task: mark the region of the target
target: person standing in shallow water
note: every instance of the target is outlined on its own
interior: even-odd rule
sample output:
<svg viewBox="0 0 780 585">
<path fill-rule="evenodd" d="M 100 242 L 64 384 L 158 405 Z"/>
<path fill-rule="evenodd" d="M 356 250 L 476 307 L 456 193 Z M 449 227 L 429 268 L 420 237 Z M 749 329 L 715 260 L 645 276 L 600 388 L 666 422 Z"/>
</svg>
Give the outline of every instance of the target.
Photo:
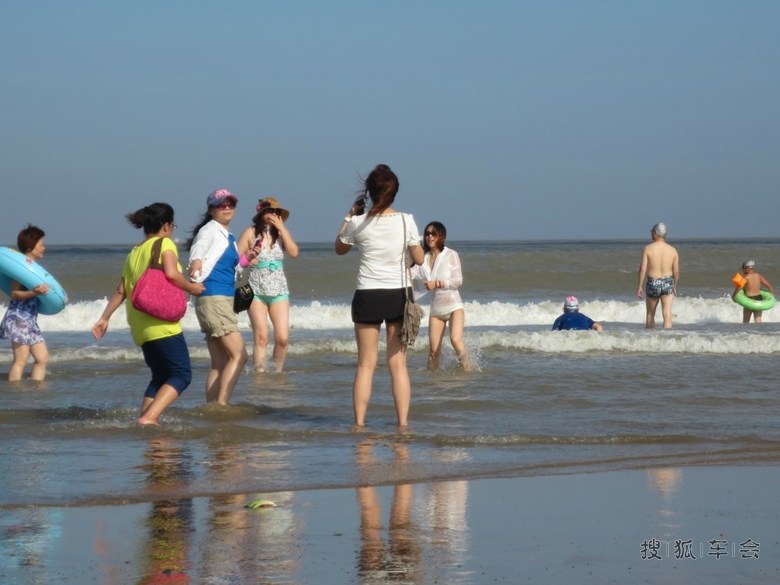
<svg viewBox="0 0 780 585">
<path fill-rule="evenodd" d="M 646 328 L 655 328 L 655 314 L 660 299 L 662 305 L 663 323 L 664 329 L 670 329 L 672 325 L 672 305 L 679 281 L 679 259 L 677 250 L 666 242 L 667 228 L 665 224 L 659 222 L 652 227 L 651 232 L 652 242 L 644 247 L 638 273 L 638 282 L 637 297 L 646 299 Z"/>
<path fill-rule="evenodd" d="M 189 275 L 191 279 L 204 285 L 204 291 L 195 301 L 196 314 L 201 330 L 205 336 L 211 364 L 206 383 L 206 401 L 227 405 L 248 358 L 243 338 L 238 328 L 237 317 L 233 309 L 235 289 L 235 270 L 239 260 L 235 237 L 228 230 L 237 206 L 237 199 L 228 189 L 218 189 L 207 196 L 207 209 L 201 221 L 194 229 L 187 246 L 190 251 Z"/>
<path fill-rule="evenodd" d="M 158 418 L 169 405 L 173 403 L 190 384 L 192 377 L 188 348 L 179 322 L 164 321 L 135 309 L 132 302 L 126 302 L 126 315 L 134 342 L 141 347 L 145 361 L 152 373 L 152 378 L 147 387 L 142 402 L 141 415 L 137 422 L 143 425 L 158 424 Z M 99 319 L 92 327 L 92 335 L 99 340 L 105 335 L 111 317 L 118 307 L 130 297 L 136 284 L 150 264 L 153 246 L 158 239 L 162 238 L 159 258 L 167 279 L 177 287 L 195 296 L 199 295 L 204 289 L 202 284 L 190 282 L 182 275 L 178 260 L 177 248 L 171 237 L 175 228 L 173 207 L 165 203 L 154 203 L 125 216 L 134 227 L 144 230 L 144 240 L 127 255 L 123 271 L 116 289 Z"/>
<path fill-rule="evenodd" d="M 31 354 L 34 360 L 31 372 L 31 380 L 44 381 L 49 356 L 47 347 L 37 322 L 38 308 L 38 296 L 46 294 L 50 287 L 44 282 L 30 290 L 26 289 L 19 283 L 11 279 L 10 303 L 0 326 L 0 339 L 10 339 L 12 344 L 13 360 L 8 377 L 9 382 L 19 382 Z M 18 250 L 30 260 L 37 261 L 43 257 L 45 250 L 44 240 L 45 232 L 36 226 L 28 225 L 25 229 L 21 230 L 17 237 Z"/>
<path fill-rule="evenodd" d="M 424 259 L 422 264 L 412 269 L 412 277 L 419 282 L 425 291 L 431 293 L 428 328 L 429 332 L 429 353 L 427 366 L 429 370 L 437 370 L 439 366 L 445 330 L 449 322 L 451 344 L 457 356 L 459 367 L 467 371 L 473 369 L 464 341 L 465 313 L 459 290 L 463 283 L 462 267 L 457 252 L 445 245 L 447 234 L 446 227 L 440 222 L 434 221 L 425 226 L 423 243 Z"/>
<path fill-rule="evenodd" d="M 285 224 L 289 216 L 289 211 L 283 208 L 275 197 L 259 199 L 252 225 L 243 232 L 238 241 L 239 264 L 251 270 L 249 281 L 254 297 L 248 310 L 253 336 L 253 367 L 256 372 L 267 371 L 266 356 L 269 335 L 268 318 L 272 321 L 274 336 L 273 360 L 276 373 L 284 369 L 289 337 L 289 292 L 283 264 L 285 254 L 293 258 L 297 257 L 299 252 L 298 246 Z"/>
<path fill-rule="evenodd" d="M 742 270 L 744 275 L 745 283 L 743 287 L 737 286 L 732 294 L 732 300 L 736 300 L 737 293 L 744 288 L 745 293 L 748 298 L 759 301 L 763 299 L 761 292 L 763 286 L 774 296 L 774 290 L 770 282 L 762 275 L 756 271 L 756 264 L 754 260 L 750 259 L 742 263 Z M 755 323 L 761 323 L 763 311 L 743 308 L 743 323 L 749 323 L 752 316 Z"/>
<path fill-rule="evenodd" d="M 347 253 L 355 246 L 360 252 L 357 286 L 352 302 L 352 314 L 358 351 L 358 363 L 353 384 L 353 407 L 356 426 L 363 426 L 372 388 L 373 377 L 378 360 L 380 328 L 383 322 L 386 328 L 386 357 L 399 428 L 407 426 L 411 395 L 411 386 L 407 364 L 406 348 L 401 339 L 401 330 L 408 284 L 406 275 L 410 260 L 413 264 L 420 265 L 424 257 L 418 231 L 412 215 L 399 212 L 391 207 L 399 189 L 398 178 L 388 165 L 380 164 L 369 173 L 360 195 L 348 212 L 341 225 L 335 241 L 335 254 L 342 255 Z M 365 203 L 369 198 L 373 206 L 365 213 Z"/>
</svg>

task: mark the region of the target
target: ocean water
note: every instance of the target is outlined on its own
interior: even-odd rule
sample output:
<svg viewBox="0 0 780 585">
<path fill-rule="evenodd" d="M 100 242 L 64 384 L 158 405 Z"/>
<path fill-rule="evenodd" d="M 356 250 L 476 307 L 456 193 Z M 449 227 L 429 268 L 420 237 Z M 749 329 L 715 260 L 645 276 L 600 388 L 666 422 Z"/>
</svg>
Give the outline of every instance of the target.
<svg viewBox="0 0 780 585">
<path fill-rule="evenodd" d="M 519 476 L 707 464 L 777 462 L 780 457 L 780 410 L 777 376 L 780 347 L 780 308 L 765 312 L 763 325 L 741 324 L 741 309 L 730 300 L 731 278 L 746 257 L 755 258 L 760 272 L 780 286 L 779 239 L 673 241 L 681 255 L 681 278 L 671 331 L 644 329 L 644 303 L 634 296 L 642 241 L 566 242 L 451 242 L 462 258 L 465 280 L 461 293 L 466 303 L 466 342 L 479 368 L 473 372 L 458 371 L 451 348 L 446 345 L 441 372 L 426 371 L 427 328 L 409 354 L 413 391 L 409 431 L 397 433 L 387 371 L 379 366 L 365 430 L 352 427 L 351 386 L 357 354 L 348 309 L 355 282 L 357 253 L 337 258 L 329 245 L 303 244 L 299 258 L 285 262 L 291 290 L 291 346 L 284 374 L 244 374 L 227 409 L 204 404 L 203 388 L 209 357 L 191 309 L 183 321 L 194 365 L 194 383 L 164 415 L 162 428 L 139 428 L 134 424 L 149 372 L 132 341 L 121 308 L 114 316 L 107 336 L 97 344 L 88 332 L 114 288 L 129 246 L 49 247 L 42 263 L 68 291 L 71 302 L 60 315 L 39 317 L 52 357 L 46 382 L 10 384 L 5 380 L 11 354 L 9 342 L 0 345 L 0 468 L 0 507 L 97 505 L 180 498 L 498 476 Z M 550 327 L 567 294 L 579 296 L 582 312 L 605 324 L 605 332 L 551 332 Z M 149 483 L 161 465 L 180 481 Z M 248 345 L 251 333 L 244 313 L 240 322 Z"/>
</svg>

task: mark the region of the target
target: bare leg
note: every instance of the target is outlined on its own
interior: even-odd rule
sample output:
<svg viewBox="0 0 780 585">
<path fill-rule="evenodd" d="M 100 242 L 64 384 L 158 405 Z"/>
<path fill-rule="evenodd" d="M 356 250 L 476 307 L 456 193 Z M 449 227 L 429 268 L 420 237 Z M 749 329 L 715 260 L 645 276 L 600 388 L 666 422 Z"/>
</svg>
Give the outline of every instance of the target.
<svg viewBox="0 0 780 585">
<path fill-rule="evenodd" d="M 465 313 L 463 309 L 458 309 L 452 313 L 449 324 L 450 328 L 450 341 L 458 357 L 459 366 L 465 370 L 472 370 L 472 365 L 463 338 L 465 319 Z"/>
<path fill-rule="evenodd" d="M 21 380 L 24 372 L 24 370 L 30 355 L 30 346 L 16 343 L 12 343 L 13 357 L 13 362 L 9 372 L 8 378 L 9 382 L 16 382 Z"/>
<path fill-rule="evenodd" d="M 274 303 L 269 307 L 269 312 L 274 331 L 274 343 L 273 356 L 276 372 L 282 372 L 286 358 L 289 339 L 289 300 L 282 300 Z"/>
<path fill-rule="evenodd" d="M 42 341 L 31 346 L 30 350 L 34 359 L 34 363 L 32 367 L 31 375 L 31 379 L 37 381 L 44 381 L 46 374 L 46 368 L 48 363 L 49 355 L 46 344 Z"/>
<path fill-rule="evenodd" d="M 266 371 L 267 367 L 266 362 L 266 356 L 268 341 L 268 309 L 265 303 L 257 300 L 253 300 L 248 310 L 248 313 L 253 334 L 253 367 L 255 371 L 262 372 Z"/>
<path fill-rule="evenodd" d="M 207 344 L 212 360 L 211 368 L 207 382 L 207 402 L 217 402 L 223 405 L 227 405 L 236 384 L 248 359 L 247 353 L 244 346 L 244 342 L 240 332 L 235 331 L 221 337 L 209 339 Z"/>
<path fill-rule="evenodd" d="M 142 416 L 151 405 L 154 401 L 154 398 L 150 397 L 144 395 L 142 401 L 141 412 Z"/>
<path fill-rule="evenodd" d="M 439 367 L 439 363 L 441 352 L 442 341 L 444 336 L 446 324 L 444 320 L 431 316 L 429 319 L 429 352 L 427 366 L 427 370 L 437 370 Z"/>
<path fill-rule="evenodd" d="M 762 323 L 762 311 L 753 311 L 753 316 L 755 324 L 756 323 Z"/>
<path fill-rule="evenodd" d="M 378 345 L 380 325 L 355 323 L 355 333 L 358 350 L 358 361 L 353 386 L 353 407 L 356 426 L 365 426 L 365 416 L 372 389 L 372 381 L 378 358 Z"/>
<path fill-rule="evenodd" d="M 172 385 L 164 384 L 157 392 L 156 396 L 152 398 L 145 397 L 142 406 L 142 413 L 137 422 L 142 425 L 158 425 L 158 418 L 166 408 L 178 398 L 178 393 Z"/>
<path fill-rule="evenodd" d="M 664 329 L 672 329 L 672 306 L 675 295 L 663 295 L 661 299 L 663 318 L 663 325 Z"/>
<path fill-rule="evenodd" d="M 408 427 L 408 414 L 410 406 L 411 390 L 411 385 L 407 366 L 406 353 L 406 348 L 401 341 L 400 331 L 402 323 L 387 323 L 386 327 L 387 333 L 387 365 L 390 373 L 392 390 L 397 416 L 397 423 L 399 427 Z"/>
<path fill-rule="evenodd" d="M 659 299 L 658 297 L 646 297 L 646 328 L 651 329 L 655 327 L 655 315 Z"/>
<path fill-rule="evenodd" d="M 207 402 L 216 402 L 219 391 L 220 375 L 225 365 L 227 358 L 223 350 L 218 338 L 210 337 L 207 342 L 207 346 L 210 357 L 210 367 L 206 382 L 206 398 Z"/>
</svg>

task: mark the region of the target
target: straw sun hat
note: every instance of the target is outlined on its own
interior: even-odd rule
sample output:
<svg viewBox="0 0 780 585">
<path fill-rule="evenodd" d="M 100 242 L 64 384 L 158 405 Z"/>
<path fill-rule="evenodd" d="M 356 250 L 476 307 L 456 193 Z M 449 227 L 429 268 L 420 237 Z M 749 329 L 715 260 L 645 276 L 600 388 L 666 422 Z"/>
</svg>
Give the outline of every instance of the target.
<svg viewBox="0 0 780 585">
<path fill-rule="evenodd" d="M 288 210 L 282 208 L 278 200 L 273 197 L 267 197 L 259 200 L 256 209 L 258 216 L 262 215 L 263 212 L 269 209 L 273 209 L 278 210 L 278 213 L 284 222 L 287 220 L 290 214 Z"/>
</svg>

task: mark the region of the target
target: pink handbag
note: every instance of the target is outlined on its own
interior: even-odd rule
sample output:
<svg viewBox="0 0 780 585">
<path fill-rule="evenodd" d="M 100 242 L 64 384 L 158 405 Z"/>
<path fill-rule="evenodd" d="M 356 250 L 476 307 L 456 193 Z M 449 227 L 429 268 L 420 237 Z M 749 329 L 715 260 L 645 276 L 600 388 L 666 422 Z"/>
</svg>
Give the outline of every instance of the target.
<svg viewBox="0 0 780 585">
<path fill-rule="evenodd" d="M 135 284 L 131 297 L 131 302 L 134 308 L 164 321 L 177 322 L 184 316 L 187 306 L 187 301 L 185 293 L 166 278 L 164 270 L 160 260 L 162 242 L 163 238 L 158 238 L 152 247 L 150 264 Z"/>
</svg>

